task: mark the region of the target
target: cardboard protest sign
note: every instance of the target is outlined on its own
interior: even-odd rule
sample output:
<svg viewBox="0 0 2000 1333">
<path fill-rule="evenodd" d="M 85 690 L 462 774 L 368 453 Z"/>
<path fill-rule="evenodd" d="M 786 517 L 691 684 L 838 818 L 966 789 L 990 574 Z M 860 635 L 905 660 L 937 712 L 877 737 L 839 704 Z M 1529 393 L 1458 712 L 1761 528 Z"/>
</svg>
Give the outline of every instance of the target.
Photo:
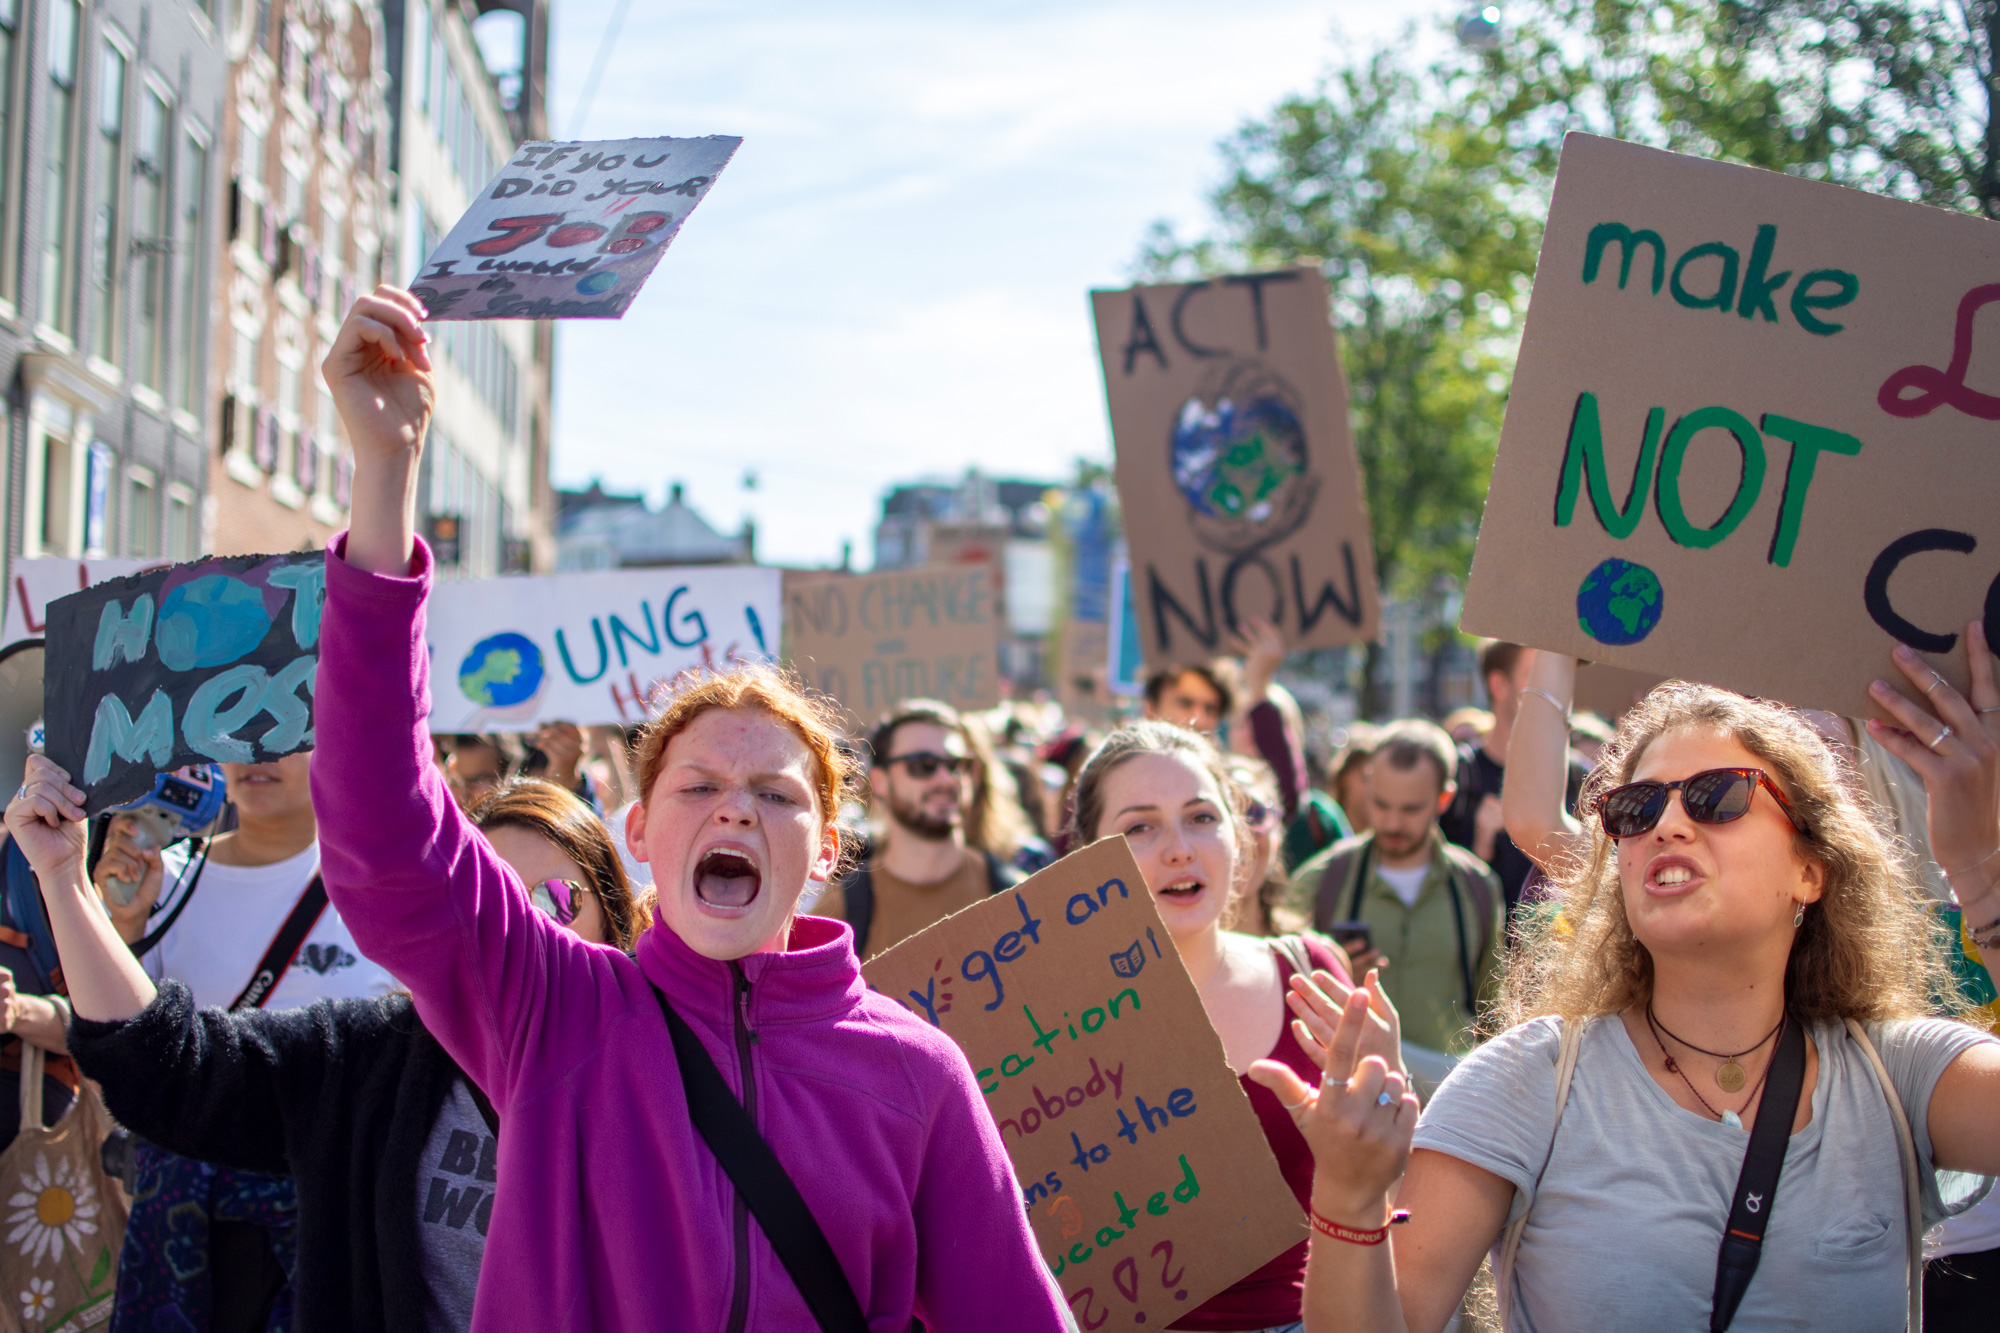
<svg viewBox="0 0 2000 1333">
<path fill-rule="evenodd" d="M 534 730 L 546 721 L 633 726 L 647 719 L 660 693 L 684 670 L 719 668 L 733 661 L 767 659 L 778 642 L 781 608 L 779 570 L 746 566 L 714 566 L 507 577 L 436 584 L 429 599 L 426 634 L 433 665 L 431 731 L 443 733 Z"/>
<path fill-rule="evenodd" d="M 1205 659 L 1222 650 L 1245 616 L 1273 619 L 1293 649 L 1335 646 L 1375 638 L 1380 617 L 1369 525 L 1348 423 L 1346 388 L 1329 321 L 1329 289 L 1317 268 L 1305 267 L 1191 283 L 1091 293 L 1116 448 L 1116 470 L 1146 663 L 1155 668 Z"/>
<path fill-rule="evenodd" d="M 736 136 L 559 143 L 535 141 L 521 145 L 425 262 L 410 288 L 435 320 L 621 317 L 681 227 L 742 141 Z"/>
<path fill-rule="evenodd" d="M 1593 662 L 1581 663 L 1577 672 L 1573 705 L 1577 711 L 1590 711 L 1615 724 L 1624 713 L 1666 678 L 1653 673 L 1637 672 Z"/>
<path fill-rule="evenodd" d="M 1097 1328 L 1114 1313 L 1120 1326 L 1165 1327 L 1307 1236 L 1305 1219 L 1283 1176 L 1123 839 L 1114 836 L 1074 853 L 1015 888 L 959 913 L 877 957 L 862 970 L 868 983 L 948 1034 L 966 1053 L 1015 1169 L 1038 1241 L 1083 1328 Z"/>
<path fill-rule="evenodd" d="M 785 576 L 785 658 L 807 684 L 838 701 L 855 730 L 866 730 L 889 708 L 907 698 L 931 698 L 968 711 L 992 707 L 999 702 L 999 644 L 1003 626 L 994 565 L 969 563 L 935 565 L 863 575 L 793 571 Z"/>
<path fill-rule="evenodd" d="M 90 815 L 144 795 L 159 772 L 205 762 L 264 762 L 313 747 L 312 712 L 324 584 L 323 552 L 214 558 L 103 582 L 47 604 L 44 704 L 47 752 L 86 793 L 85 809 Z"/>
<path fill-rule="evenodd" d="M 50 601 L 103 581 L 166 566 L 169 561 L 134 558 L 76 559 L 45 557 L 12 560 L 5 598 L 4 619 L 0 619 L 0 650 L 26 639 L 41 637 L 45 631 L 46 608 Z"/>
<path fill-rule="evenodd" d="M 1998 340 L 1981 310 L 2000 296 L 1980 275 L 2000 274 L 2000 229 L 1992 222 L 1813 182 L 1573 133 L 1566 141 L 1461 623 L 1463 628 L 1609 663 L 1866 718 L 1871 678 L 1900 679 L 1887 654 L 1901 640 L 1963 688 L 1959 632 L 1980 615 L 2000 642 L 2000 456 L 1992 448 Z"/>
</svg>

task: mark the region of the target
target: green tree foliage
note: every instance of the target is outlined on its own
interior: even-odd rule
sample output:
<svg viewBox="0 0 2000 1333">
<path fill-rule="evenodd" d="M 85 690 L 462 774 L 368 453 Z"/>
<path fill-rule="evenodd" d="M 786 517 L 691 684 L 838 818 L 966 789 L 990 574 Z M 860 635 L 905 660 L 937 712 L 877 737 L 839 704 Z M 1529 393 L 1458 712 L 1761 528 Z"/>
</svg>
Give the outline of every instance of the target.
<svg viewBox="0 0 2000 1333">
<path fill-rule="evenodd" d="M 1468 568 L 1548 197 L 1565 133 L 1582 130 L 2000 217 L 2000 77 L 1995 67 L 2000 1 L 1734 0 L 1719 5 L 1688 0 L 1518 0 L 1505 6 L 1501 41 L 1485 52 L 1453 46 L 1429 65 L 1418 60 L 1414 36 L 1336 60 L 1312 91 L 1288 97 L 1221 143 L 1225 179 L 1213 194 L 1214 229 L 1192 241 L 1157 223 L 1142 250 L 1138 274 L 1160 280 L 1318 259 L 1330 276 L 1382 586 L 1392 595 L 1413 595 Z"/>
<path fill-rule="evenodd" d="M 1438 94 L 1466 73 L 1414 67 L 1409 40 L 1329 72 L 1315 92 L 1283 100 L 1266 119 L 1247 124 L 1222 145 L 1229 177 L 1215 195 L 1218 234 L 1187 244 L 1157 224 L 1139 266 L 1143 275 L 1161 279 L 1319 259 L 1331 283 L 1381 580 L 1390 590 L 1415 591 L 1441 573 L 1462 574 L 1467 566 L 1497 437 L 1514 338 L 1540 236 L 1535 192 L 1503 134 L 1472 117 L 1437 113 Z"/>
</svg>

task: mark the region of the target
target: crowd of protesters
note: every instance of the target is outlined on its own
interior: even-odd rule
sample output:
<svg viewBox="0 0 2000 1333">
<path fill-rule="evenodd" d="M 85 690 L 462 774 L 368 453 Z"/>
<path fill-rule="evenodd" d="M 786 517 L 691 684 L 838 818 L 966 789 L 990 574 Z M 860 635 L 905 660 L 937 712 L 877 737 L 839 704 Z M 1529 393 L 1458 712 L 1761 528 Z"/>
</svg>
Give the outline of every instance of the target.
<svg viewBox="0 0 2000 1333">
<path fill-rule="evenodd" d="M 998 1130 L 957 1047 L 861 981 L 860 964 L 1102 837 L 1123 837 L 1296 1203 L 1307 1238 L 1180 1317 L 1173 1328 L 1223 1330 L 1690 1327 L 1728 1305 L 1719 1327 L 1885 1329 L 1921 1312 L 1936 1329 L 1987 1327 L 2000 1282 L 2000 1041 L 1991 1040 L 2000 926 L 2000 689 L 1979 625 L 1966 630 L 1967 696 L 1907 652 L 1866 724 L 1681 683 L 1660 686 L 1613 724 L 1575 710 L 1576 661 L 1494 642 L 1479 655 L 1482 707 L 1350 727 L 1312 757 L 1275 625 L 1246 621 L 1231 655 L 1156 672 L 1124 718 L 1071 719 L 1041 700 L 975 713 L 910 699 L 851 736 L 832 707 L 766 666 L 685 681 L 637 730 L 549 722 L 528 735 L 430 735 L 423 619 L 433 568 L 407 508 L 433 401 L 420 306 L 388 287 L 356 303 L 324 371 L 356 452 L 351 528 L 329 547 L 312 753 L 220 768 L 230 806 L 206 835 L 160 849 L 126 816 L 84 821 L 72 777 L 35 754 L 6 813 L 7 882 L 0 903 L 1 1107 L 44 1051 L 41 1118 L 52 1125 L 93 1085 L 119 1124 L 130 1205 L 109 1319 L 113 1330 L 689 1328 L 1063 1329 L 1076 1321 L 1041 1256 Z M 1744 1196 L 1752 1162 L 1778 1183 Z"/>
</svg>

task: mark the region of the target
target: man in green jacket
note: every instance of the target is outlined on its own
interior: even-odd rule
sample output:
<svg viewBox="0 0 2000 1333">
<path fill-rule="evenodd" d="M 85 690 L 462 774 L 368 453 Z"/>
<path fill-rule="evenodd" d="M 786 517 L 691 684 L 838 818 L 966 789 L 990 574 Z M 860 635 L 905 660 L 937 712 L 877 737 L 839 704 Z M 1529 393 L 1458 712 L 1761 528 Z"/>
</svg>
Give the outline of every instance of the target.
<svg viewBox="0 0 2000 1333">
<path fill-rule="evenodd" d="M 1346 934 L 1350 923 L 1366 923 L 1369 947 L 1354 950 L 1357 973 L 1381 964 L 1383 986 L 1400 1013 L 1409 1067 L 1426 1083 L 1420 1064 L 1433 1066 L 1436 1078 L 1474 1043 L 1469 1030 L 1489 992 L 1502 943 L 1502 895 L 1498 879 L 1483 861 L 1442 838 L 1437 818 L 1454 796 L 1455 749 L 1446 733 L 1426 720 L 1403 720 L 1386 727 L 1368 768 L 1366 788 L 1372 831 L 1342 841 L 1303 863 L 1294 873 L 1291 904 L 1324 933 Z"/>
</svg>

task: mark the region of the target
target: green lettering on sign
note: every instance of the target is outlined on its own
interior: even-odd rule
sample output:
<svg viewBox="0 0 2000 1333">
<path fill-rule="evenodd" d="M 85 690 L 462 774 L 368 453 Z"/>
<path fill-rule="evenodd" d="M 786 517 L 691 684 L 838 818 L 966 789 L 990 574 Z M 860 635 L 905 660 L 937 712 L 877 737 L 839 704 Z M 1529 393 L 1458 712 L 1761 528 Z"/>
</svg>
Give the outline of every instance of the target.
<svg viewBox="0 0 2000 1333">
<path fill-rule="evenodd" d="M 1852 435 L 1767 413 L 1761 420 L 1762 431 L 1793 444 L 1792 453 L 1788 468 L 1778 522 L 1768 560 L 1775 566 L 1788 567 L 1794 550 L 1808 490 L 1814 477 L 1819 453 L 1826 451 L 1852 456 L 1861 450 L 1862 442 Z"/>
<path fill-rule="evenodd" d="M 1663 409 L 1656 407 L 1649 412 L 1632 484 L 1623 507 L 1613 503 L 1603 445 L 1598 401 L 1593 393 L 1581 393 L 1575 410 L 1556 503 L 1556 526 L 1570 525 L 1579 491 L 1587 481 L 1593 510 L 1606 532 L 1615 539 L 1629 538 L 1642 517 L 1664 419 Z"/>
<path fill-rule="evenodd" d="M 1744 416 L 1726 407 L 1712 406 L 1696 410 L 1679 420 L 1669 434 L 1659 462 L 1656 502 L 1661 522 L 1671 540 L 1688 548 L 1703 549 L 1713 547 L 1731 534 L 1758 500 L 1767 464 L 1760 433 Z M 1679 476 L 1688 445 L 1699 432 L 1715 427 L 1731 431 L 1742 452 L 1742 473 L 1734 498 L 1722 517 L 1710 528 L 1696 527 L 1685 515 L 1679 489 Z"/>
</svg>

